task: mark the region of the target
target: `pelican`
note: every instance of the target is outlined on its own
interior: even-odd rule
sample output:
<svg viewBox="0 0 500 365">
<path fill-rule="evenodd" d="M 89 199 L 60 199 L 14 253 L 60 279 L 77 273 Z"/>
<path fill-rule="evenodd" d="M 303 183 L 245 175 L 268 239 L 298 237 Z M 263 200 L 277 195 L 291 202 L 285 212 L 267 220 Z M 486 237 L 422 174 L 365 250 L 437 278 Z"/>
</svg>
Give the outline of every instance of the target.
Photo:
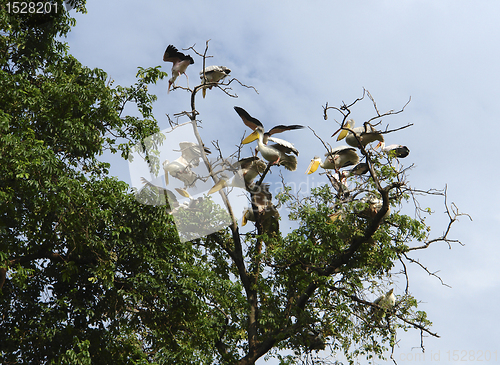
<svg viewBox="0 0 500 365">
<path fill-rule="evenodd" d="M 178 200 L 172 191 L 156 185 L 152 183 L 143 177 L 141 177 L 141 182 L 146 186 L 155 191 L 157 195 L 163 194 L 165 198 L 166 202 L 166 205 L 168 205 L 167 211 L 169 214 L 172 210 L 172 206 L 174 210 L 176 208 L 179 206 Z M 144 188 L 139 191 L 136 195 L 139 195 Z"/>
<path fill-rule="evenodd" d="M 367 123 L 360 127 L 353 128 L 355 123 L 353 119 L 349 119 L 346 123 L 344 127 L 352 130 L 354 134 L 350 131 L 346 129 L 340 129 L 340 133 L 337 139 L 339 141 L 345 138 L 347 144 L 353 147 L 359 147 L 358 138 L 360 143 L 364 147 L 368 144 L 377 140 L 383 143 L 384 139 L 382 133 L 375 130 L 371 125 Z M 333 137 L 338 131 L 331 136 Z"/>
<path fill-rule="evenodd" d="M 168 92 L 170 90 L 170 86 L 175 83 L 176 78 L 182 74 L 186 74 L 187 82 L 188 84 L 188 77 L 185 72 L 187 68 L 190 64 L 194 64 L 194 60 L 190 55 L 186 55 L 178 51 L 177 48 L 172 45 L 169 45 L 166 50 L 163 57 L 163 61 L 168 62 L 173 62 L 172 71 L 172 76 L 169 80 Z"/>
<path fill-rule="evenodd" d="M 277 233 L 279 230 L 279 214 L 274 206 L 269 210 L 264 212 L 261 216 L 261 220 L 264 233 Z M 254 222 L 256 221 L 254 212 L 253 212 L 252 208 L 245 208 L 242 219 L 242 226 L 245 226 L 249 220 L 250 221 Z"/>
<path fill-rule="evenodd" d="M 280 215 L 276 208 L 272 202 L 272 195 L 269 190 L 269 184 L 263 184 L 259 186 L 253 186 L 251 190 L 252 200 L 254 207 L 255 205 L 256 210 L 260 216 L 263 232 L 270 233 L 279 231 L 279 222 L 278 222 Z M 246 225 L 247 221 L 256 221 L 254 209 L 250 208 L 245 208 L 242 220 L 242 226 Z"/>
<path fill-rule="evenodd" d="M 329 158 L 328 158 L 323 162 L 320 156 L 314 156 L 309 165 L 305 173 L 307 174 L 311 174 L 315 172 L 318 168 L 319 167 L 321 167 L 326 170 L 335 169 L 335 163 Z"/>
<path fill-rule="evenodd" d="M 357 164 L 359 161 L 359 157 L 356 152 L 355 148 L 350 147 L 346 146 L 341 146 L 333 149 L 325 154 L 327 158 L 324 163 L 317 155 L 312 159 L 306 171 L 307 174 L 310 174 L 316 171 L 320 165 L 323 169 L 334 169 L 337 171 L 341 168 Z"/>
<path fill-rule="evenodd" d="M 197 207 L 203 200 L 203 197 L 193 198 L 186 189 L 180 188 L 175 188 L 175 189 L 180 195 L 184 197 L 189 198 L 189 201 L 178 204 L 178 206 L 172 210 L 172 214 L 174 214 L 180 210 L 181 209 L 193 209 Z"/>
<path fill-rule="evenodd" d="M 205 153 L 209 154 L 211 153 L 209 149 L 205 147 L 202 147 L 198 144 L 193 142 L 180 142 L 179 144 L 180 150 L 172 150 L 177 152 L 181 152 L 184 159 L 188 164 L 195 167 L 199 166 L 199 161 L 202 156 L 202 148 Z"/>
<path fill-rule="evenodd" d="M 298 155 L 298 151 L 295 149 L 291 143 L 275 137 L 269 137 L 273 134 L 280 133 L 289 130 L 301 129 L 305 126 L 297 125 L 277 125 L 267 132 L 263 133 L 263 143 L 267 144 L 269 139 L 270 141 L 293 148 L 292 152 Z M 243 108 L 235 106 L 234 108 L 243 121 L 250 129 L 254 130 L 254 133 L 250 134 L 247 138 L 252 138 L 247 143 L 257 139 L 258 137 L 255 132 L 258 127 L 261 127 L 264 132 L 264 127 L 262 123 L 257 119 L 250 116 Z"/>
<path fill-rule="evenodd" d="M 264 143 L 264 135 L 265 133 L 263 127 L 258 126 L 253 133 L 243 140 L 241 144 L 246 144 L 251 142 L 255 140 L 253 134 L 255 133 L 258 137 L 258 149 L 261 153 L 264 159 L 273 164 L 282 165 L 286 168 L 291 171 L 295 171 L 297 166 L 297 158 L 290 153 L 298 155 L 298 151 L 297 151 L 290 142 L 282 141 L 287 143 L 277 143 L 272 145 L 268 145 Z"/>
<path fill-rule="evenodd" d="M 374 218 L 383 205 L 383 201 L 382 200 L 378 198 L 373 196 L 367 197 L 366 196 L 361 199 L 362 204 L 363 203 L 367 204 L 369 205 L 362 210 L 358 212 L 360 217 L 365 218 Z M 391 213 L 390 205 L 388 210 L 382 218 L 383 219 L 384 219 Z"/>
<path fill-rule="evenodd" d="M 379 321 L 384 317 L 385 317 L 387 311 L 391 310 L 395 305 L 396 299 L 393 293 L 394 289 L 392 287 L 386 294 L 381 296 L 376 299 L 373 303 L 379 305 L 380 309 L 372 307 L 372 311 L 374 314 L 374 320 Z"/>
<path fill-rule="evenodd" d="M 255 221 L 255 217 L 252 209 L 250 208 L 245 208 L 243 212 L 242 222 L 242 226 L 244 226 L 246 225 L 248 221 Z"/>
<path fill-rule="evenodd" d="M 236 172 L 232 180 L 228 182 L 227 176 L 222 176 L 216 184 L 209 190 L 208 194 L 214 193 L 218 191 L 222 188 L 226 186 L 231 186 L 236 187 L 247 188 L 259 174 L 263 173 L 266 167 L 266 164 L 256 156 L 252 156 L 254 157 L 245 158 L 238 161 L 232 165 L 232 168 L 236 169 Z"/>
<path fill-rule="evenodd" d="M 203 86 L 202 93 L 204 99 L 206 95 L 206 89 L 212 89 L 213 86 L 227 76 L 228 76 L 231 71 L 230 69 L 224 66 L 207 66 L 204 70 L 200 72 L 200 78 L 203 84 L 207 84 L 207 86 Z"/>
<path fill-rule="evenodd" d="M 379 142 L 375 148 L 376 149 L 380 147 L 383 152 L 391 156 L 391 155 L 396 157 L 397 158 L 404 158 L 408 156 L 410 151 L 409 151 L 408 147 L 401 145 L 397 144 L 393 144 L 388 146 L 385 146 L 385 142 L 381 141 L 382 142 Z"/>
<path fill-rule="evenodd" d="M 169 174 L 174 177 L 182 181 L 186 185 L 184 187 L 193 186 L 197 178 L 197 174 L 192 171 L 188 162 L 181 156 L 177 159 L 171 162 L 165 160 L 162 165 L 164 170 L 165 178 L 165 182 L 167 186 L 169 184 L 169 180 L 168 176 Z"/>
<path fill-rule="evenodd" d="M 393 293 L 394 289 L 395 288 L 391 288 L 386 294 L 381 296 L 376 299 L 373 303 L 376 304 L 385 309 L 389 309 L 395 306 L 396 299 Z"/>
<path fill-rule="evenodd" d="M 369 167 L 367 163 L 363 162 L 364 163 L 359 163 L 350 170 L 347 172 L 349 172 L 349 176 L 355 175 L 360 176 L 358 175 L 362 175 L 369 171 Z"/>
</svg>

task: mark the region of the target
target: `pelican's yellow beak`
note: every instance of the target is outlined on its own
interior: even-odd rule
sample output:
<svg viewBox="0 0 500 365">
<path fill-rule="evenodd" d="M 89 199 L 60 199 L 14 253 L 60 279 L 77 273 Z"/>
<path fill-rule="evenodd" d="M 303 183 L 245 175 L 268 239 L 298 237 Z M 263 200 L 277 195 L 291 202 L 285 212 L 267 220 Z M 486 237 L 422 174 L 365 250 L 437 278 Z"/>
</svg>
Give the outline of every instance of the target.
<svg viewBox="0 0 500 365">
<path fill-rule="evenodd" d="M 221 178 L 208 192 L 207 194 L 209 195 L 214 193 L 218 191 L 223 188 L 226 184 L 226 182 L 225 180 Z"/>
<path fill-rule="evenodd" d="M 375 147 L 374 149 L 378 149 L 380 146 L 381 148 L 382 142 L 379 142 Z"/>
<path fill-rule="evenodd" d="M 339 141 L 343 139 L 347 136 L 348 132 L 348 130 L 342 130 L 339 134 L 337 138 L 337 141 Z"/>
<path fill-rule="evenodd" d="M 245 209 L 242 219 L 242 226 L 245 226 L 246 225 L 248 220 L 247 217 L 248 209 Z"/>
<path fill-rule="evenodd" d="M 191 198 L 190 194 L 185 189 L 181 188 L 175 188 L 175 189 L 178 193 L 184 197 L 189 198 Z"/>
<path fill-rule="evenodd" d="M 347 135 L 349 131 L 345 129 L 342 129 L 340 132 L 338 138 L 337 136 L 337 141 L 339 141 L 345 138 Z M 344 126 L 344 128 L 351 128 L 350 122 L 348 120 Z"/>
<path fill-rule="evenodd" d="M 254 141 L 254 140 L 258 139 L 259 135 L 257 130 L 255 130 L 255 131 L 245 138 L 242 142 L 242 144 L 247 144 Z"/>
<path fill-rule="evenodd" d="M 305 173 L 307 174 L 311 174 L 315 172 L 318 168 L 320 164 L 320 160 L 318 159 L 312 159 Z"/>
</svg>

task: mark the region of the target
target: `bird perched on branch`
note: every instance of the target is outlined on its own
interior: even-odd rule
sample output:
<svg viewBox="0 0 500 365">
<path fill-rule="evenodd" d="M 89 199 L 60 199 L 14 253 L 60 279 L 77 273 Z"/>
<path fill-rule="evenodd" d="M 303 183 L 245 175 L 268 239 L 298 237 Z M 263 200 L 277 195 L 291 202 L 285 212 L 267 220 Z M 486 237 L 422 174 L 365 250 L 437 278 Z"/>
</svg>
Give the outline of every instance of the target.
<svg viewBox="0 0 500 365">
<path fill-rule="evenodd" d="M 298 151 L 294 148 L 292 144 L 288 142 L 282 143 L 278 142 L 274 144 L 270 145 L 264 143 L 264 129 L 259 125 L 252 134 L 243 140 L 241 144 L 246 144 L 255 141 L 254 134 L 258 136 L 257 148 L 260 152 L 264 159 L 271 163 L 278 165 L 283 165 L 287 169 L 291 171 L 295 171 L 297 167 L 297 158 L 290 153 L 298 155 Z"/>
<path fill-rule="evenodd" d="M 181 157 L 171 162 L 165 160 L 162 165 L 164 170 L 165 178 L 165 182 L 167 186 L 169 182 L 169 173 L 171 176 L 180 180 L 184 183 L 185 187 L 193 186 L 197 178 L 197 175 L 191 169 L 189 164 Z"/>
<path fill-rule="evenodd" d="M 361 162 L 363 163 L 359 163 L 350 170 L 349 171 L 349 176 L 355 175 L 357 176 L 362 175 L 369 171 L 369 165 L 365 162 Z"/>
<path fill-rule="evenodd" d="M 408 156 L 410 151 L 408 147 L 402 145 L 396 144 L 385 146 L 385 142 L 381 141 L 383 142 L 379 142 L 375 148 L 376 149 L 380 147 L 383 152 L 389 155 L 392 155 L 398 158 L 404 158 Z"/>
<path fill-rule="evenodd" d="M 191 168 L 199 166 L 199 161 L 202 156 L 202 150 L 206 153 L 211 153 L 208 149 L 192 142 L 180 142 L 179 144 L 180 150 L 173 150 L 181 153 L 181 156 L 170 163 L 167 159 L 163 162 L 163 166 L 165 174 L 165 182 L 167 186 L 169 182 L 168 174 L 184 182 L 185 187 L 193 186 L 197 178 L 197 174 L 193 172 Z"/>
<path fill-rule="evenodd" d="M 177 207 L 172 210 L 172 214 L 176 214 L 179 210 L 184 209 L 195 209 L 204 201 L 203 197 L 193 198 L 186 189 L 179 188 L 175 188 L 175 189 L 180 195 L 184 197 L 189 198 L 189 201 L 181 203 Z"/>
<path fill-rule="evenodd" d="M 395 305 L 396 299 L 393 293 L 394 289 L 392 287 L 386 294 L 381 296 L 376 299 L 373 303 L 378 305 L 381 309 L 372 307 L 373 319 L 379 321 L 386 316 L 386 313 L 391 310 Z"/>
<path fill-rule="evenodd" d="M 182 74 L 186 74 L 187 84 L 188 82 L 188 77 L 185 72 L 187 68 L 190 64 L 194 64 L 194 60 L 190 55 L 186 55 L 178 51 L 178 49 L 172 45 L 169 45 L 166 50 L 163 57 L 163 61 L 168 62 L 173 62 L 172 71 L 172 75 L 169 81 L 168 92 L 171 86 L 175 82 L 176 78 Z"/>
<path fill-rule="evenodd" d="M 288 142 L 281 139 L 275 137 L 271 137 L 271 135 L 284 132 L 284 131 L 300 129 L 305 127 L 301 125 L 279 125 L 274 127 L 268 131 L 263 133 L 263 143 L 267 144 L 269 140 L 276 143 L 286 146 L 293 149 L 292 151 L 298 156 L 298 151 L 294 149 L 292 144 Z M 243 108 L 235 106 L 234 108 L 244 123 L 246 125 L 255 132 L 255 130 L 260 126 L 264 132 L 264 127 L 262 123 L 257 119 L 249 115 Z M 252 133 L 246 138 L 250 140 L 247 143 L 257 139 L 257 134 Z"/>
<path fill-rule="evenodd" d="M 242 159 L 238 161 L 232 165 L 232 169 L 236 170 L 233 179 L 229 182 L 227 176 L 222 176 L 216 184 L 209 190 L 208 194 L 214 193 L 218 191 L 222 188 L 226 186 L 230 186 L 244 188 L 248 188 L 252 183 L 255 178 L 260 174 L 264 172 L 266 165 L 262 160 L 255 156 L 250 157 Z"/>
<path fill-rule="evenodd" d="M 203 84 L 207 84 L 203 86 L 202 93 L 204 99 L 206 95 L 206 89 L 212 89 L 213 86 L 227 76 L 228 76 L 231 71 L 230 69 L 224 66 L 207 66 L 204 70 L 200 72 L 200 78 Z"/>
<path fill-rule="evenodd" d="M 363 126 L 359 127 L 353 128 L 355 123 L 353 119 L 349 119 L 346 123 L 344 127 L 345 129 L 340 129 L 335 132 L 332 136 L 332 138 L 335 134 L 339 133 L 337 140 L 337 142 L 345 138 L 347 144 L 353 147 L 357 147 L 361 144 L 364 148 L 368 144 L 373 142 L 377 140 L 383 143 L 384 139 L 380 131 L 375 130 L 369 123 L 365 123 Z M 352 132 L 348 130 L 346 130 L 351 128 Z"/>
<path fill-rule="evenodd" d="M 364 196 L 360 201 L 365 204 L 368 204 L 363 209 L 357 212 L 359 217 L 366 218 L 374 218 L 379 211 L 383 205 L 383 200 L 373 196 L 368 196 L 370 197 Z M 383 219 L 389 216 L 391 210 L 389 206 L 387 211 L 382 218 Z"/>
<path fill-rule="evenodd" d="M 320 165 L 324 169 L 333 169 L 337 171 L 341 168 L 357 164 L 359 161 L 359 157 L 356 152 L 355 148 L 346 146 L 341 146 L 334 148 L 325 154 L 326 160 L 323 162 L 319 156 L 315 156 L 311 161 L 306 171 L 307 175 L 308 174 L 314 173 Z"/>
<path fill-rule="evenodd" d="M 202 149 L 206 154 L 210 154 L 212 152 L 207 148 L 198 144 L 193 142 L 180 142 L 179 144 L 180 150 L 173 150 L 173 151 L 182 153 L 182 157 L 185 159 L 188 164 L 195 167 L 199 166 L 199 161 L 202 156 Z"/>
<path fill-rule="evenodd" d="M 249 189 L 251 194 L 252 206 L 251 208 L 246 208 L 243 215 L 242 222 L 242 226 L 246 225 L 247 221 L 256 221 L 256 215 L 258 213 L 262 227 L 263 233 L 274 234 L 279 233 L 279 213 L 272 202 L 272 195 L 269 189 L 269 184 L 263 184 L 259 186 L 254 185 Z M 252 209 L 255 208 L 255 211 Z"/>
</svg>

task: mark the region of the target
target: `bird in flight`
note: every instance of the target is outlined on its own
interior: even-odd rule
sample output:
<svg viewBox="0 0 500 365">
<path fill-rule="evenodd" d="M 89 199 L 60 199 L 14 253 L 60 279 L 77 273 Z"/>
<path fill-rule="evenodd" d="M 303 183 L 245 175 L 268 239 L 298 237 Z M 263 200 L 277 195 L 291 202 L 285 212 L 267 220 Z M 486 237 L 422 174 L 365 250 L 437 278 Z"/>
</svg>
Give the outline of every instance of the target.
<svg viewBox="0 0 500 365">
<path fill-rule="evenodd" d="M 172 45 L 169 45 L 166 50 L 163 57 L 163 61 L 168 62 L 173 62 L 172 71 L 172 76 L 169 80 L 168 92 L 170 88 L 174 83 L 176 78 L 182 74 L 185 74 L 188 82 L 188 77 L 185 72 L 187 68 L 190 64 L 194 64 L 194 60 L 190 55 L 186 55 L 178 51 L 178 49 Z"/>
</svg>

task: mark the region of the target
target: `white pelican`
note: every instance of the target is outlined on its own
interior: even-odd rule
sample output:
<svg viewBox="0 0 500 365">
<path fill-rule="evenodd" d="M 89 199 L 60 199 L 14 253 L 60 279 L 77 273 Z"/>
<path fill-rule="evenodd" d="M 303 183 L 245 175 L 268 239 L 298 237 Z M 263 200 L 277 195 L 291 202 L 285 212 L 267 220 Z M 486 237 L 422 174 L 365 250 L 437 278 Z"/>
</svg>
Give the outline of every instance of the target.
<svg viewBox="0 0 500 365">
<path fill-rule="evenodd" d="M 228 76 L 231 71 L 230 69 L 224 66 L 207 66 L 204 70 L 200 72 L 200 78 L 203 84 L 208 84 L 202 88 L 203 99 L 206 95 L 206 89 L 212 89 L 213 86 L 227 76 Z"/>
<path fill-rule="evenodd" d="M 270 140 L 281 145 L 293 148 L 293 145 L 283 140 L 274 137 L 270 137 L 272 134 L 279 133 L 289 130 L 301 129 L 305 126 L 297 125 L 277 125 L 267 132 L 263 133 L 263 143 L 267 144 L 269 139 Z M 245 124 L 251 129 L 255 131 L 260 126 L 264 132 L 264 127 L 262 123 L 257 119 L 250 116 L 243 108 L 235 106 L 234 108 Z M 249 140 L 249 143 L 257 138 L 257 134 L 252 133 L 248 138 L 253 135 L 253 139 Z M 298 152 L 294 149 L 294 153 L 298 156 Z"/>
<path fill-rule="evenodd" d="M 171 85 L 175 82 L 176 78 L 182 74 L 185 74 L 188 82 L 188 77 L 185 72 L 187 68 L 190 64 L 194 64 L 194 60 L 190 55 L 186 55 L 178 51 L 177 48 L 172 45 L 169 45 L 166 50 L 163 57 L 163 61 L 168 62 L 172 62 L 173 64 L 171 72 L 173 76 L 169 80 L 168 92 L 170 89 Z"/>
<path fill-rule="evenodd" d="M 181 152 L 184 159 L 189 165 L 195 167 L 199 166 L 199 161 L 202 156 L 202 148 L 199 144 L 192 142 L 180 142 L 179 144 L 180 150 L 172 150 L 177 152 Z M 208 154 L 211 153 L 209 149 L 205 147 L 203 147 L 204 152 Z"/>
<path fill-rule="evenodd" d="M 232 180 L 228 182 L 227 176 L 222 176 L 216 184 L 209 190 L 208 194 L 214 193 L 218 191 L 225 186 L 229 186 L 245 188 L 249 187 L 252 182 L 259 174 L 263 173 L 266 167 L 266 164 L 256 156 L 252 156 L 254 157 L 245 158 L 238 161 L 232 165 L 232 168 L 236 170 L 236 172 Z"/>
<path fill-rule="evenodd" d="M 396 299 L 393 293 L 394 289 L 392 287 L 386 294 L 381 296 L 376 299 L 373 303 L 376 304 L 381 307 L 380 309 L 372 307 L 371 309 L 374 314 L 374 320 L 379 321 L 384 317 L 385 317 L 387 311 L 391 310 L 395 305 L 396 301 Z"/>
<path fill-rule="evenodd" d="M 346 137 L 346 143 L 353 147 L 358 147 L 358 138 L 360 143 L 364 147 L 368 144 L 377 140 L 383 142 L 384 140 L 383 136 L 380 132 L 375 130 L 370 124 L 364 124 L 363 126 L 354 128 L 353 127 L 355 123 L 353 119 L 349 119 L 346 123 L 344 127 L 352 130 L 355 134 L 355 136 L 352 132 L 345 129 L 341 129 L 337 141 L 339 141 Z M 333 137 L 338 131 L 331 136 Z"/>
<path fill-rule="evenodd" d="M 165 182 L 167 186 L 169 182 L 168 174 L 180 180 L 184 183 L 185 187 L 193 186 L 197 178 L 197 174 L 192 171 L 188 162 L 181 156 L 177 159 L 171 162 L 165 160 L 162 165 L 164 170 L 165 178 Z"/>
<path fill-rule="evenodd" d="M 277 233 L 279 230 L 279 213 L 274 206 L 268 210 L 261 213 L 261 221 L 264 233 Z M 256 221 L 254 212 L 253 212 L 252 208 L 245 208 L 242 219 L 242 226 L 245 226 L 249 220 L 250 221 L 254 222 Z"/>
<path fill-rule="evenodd" d="M 172 210 L 172 214 L 174 214 L 180 210 L 181 209 L 193 209 L 197 207 L 203 200 L 203 197 L 193 198 L 186 189 L 180 188 L 175 188 L 175 189 L 178 193 L 184 197 L 189 198 L 189 201 L 178 204 L 178 206 Z"/>
<path fill-rule="evenodd" d="M 297 158 L 289 153 L 294 153 L 298 155 L 298 151 L 297 151 L 290 142 L 282 141 L 287 143 L 283 144 L 277 143 L 272 145 L 268 145 L 264 143 L 264 129 L 260 126 L 255 129 L 255 131 L 241 142 L 242 144 L 246 144 L 251 142 L 255 140 L 254 135 L 255 133 L 258 137 L 258 149 L 266 161 L 279 165 L 282 165 L 286 168 L 291 171 L 295 171 L 297 166 Z"/>
<path fill-rule="evenodd" d="M 326 158 L 324 163 L 317 155 L 312 159 L 310 164 L 306 171 L 307 174 L 311 174 L 317 170 L 318 166 L 320 166 L 325 169 L 334 169 L 337 171 L 341 168 L 357 164 L 359 161 L 359 157 L 356 152 L 355 148 L 346 146 L 341 146 L 333 149 L 325 154 Z"/>
<path fill-rule="evenodd" d="M 389 155 L 396 156 L 394 157 L 400 158 L 404 158 L 408 156 L 410 151 L 409 151 L 408 147 L 401 145 L 397 144 L 393 144 L 388 146 L 385 146 L 385 142 L 381 141 L 383 142 L 379 142 L 375 148 L 376 149 L 380 147 L 383 152 Z"/>
<path fill-rule="evenodd" d="M 310 163 L 305 172 L 307 174 L 311 174 L 315 172 L 318 168 L 319 167 L 323 167 L 321 168 L 329 170 L 331 169 L 335 169 L 335 165 L 333 161 L 329 158 L 327 158 L 323 163 L 323 160 L 318 156 L 314 156 Z"/>
<path fill-rule="evenodd" d="M 368 197 L 364 196 L 360 201 L 366 204 L 368 204 L 368 206 L 362 210 L 358 212 L 359 216 L 363 218 L 374 218 L 383 205 L 383 201 L 382 200 L 378 198 L 373 196 Z M 389 205 L 389 208 L 385 215 L 381 218 L 384 219 L 389 215 L 391 211 L 391 210 Z"/>
<path fill-rule="evenodd" d="M 391 288 L 386 294 L 381 296 L 376 299 L 373 303 L 376 304 L 385 309 L 389 309 L 395 306 L 396 299 L 393 293 L 394 289 L 395 288 Z"/>
</svg>

